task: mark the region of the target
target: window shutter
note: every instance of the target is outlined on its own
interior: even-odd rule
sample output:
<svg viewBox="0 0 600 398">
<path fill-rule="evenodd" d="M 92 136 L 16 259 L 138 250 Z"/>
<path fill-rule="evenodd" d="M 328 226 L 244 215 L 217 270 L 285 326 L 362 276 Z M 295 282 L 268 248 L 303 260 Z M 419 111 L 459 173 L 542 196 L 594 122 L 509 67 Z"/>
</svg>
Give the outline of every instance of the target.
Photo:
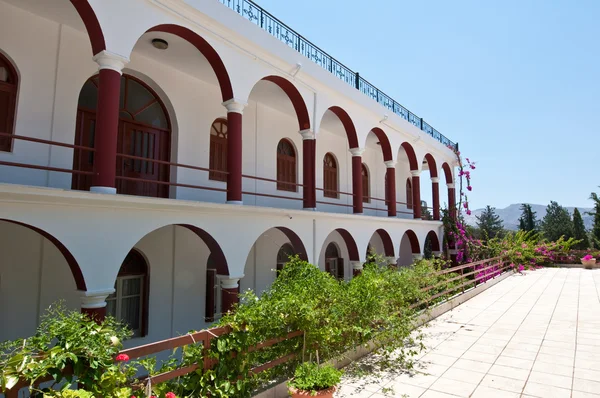
<svg viewBox="0 0 600 398">
<path fill-rule="evenodd" d="M 338 273 L 337 277 L 341 280 L 345 279 L 344 278 L 344 259 L 342 258 L 338 258 L 337 261 L 337 269 Z"/>
</svg>

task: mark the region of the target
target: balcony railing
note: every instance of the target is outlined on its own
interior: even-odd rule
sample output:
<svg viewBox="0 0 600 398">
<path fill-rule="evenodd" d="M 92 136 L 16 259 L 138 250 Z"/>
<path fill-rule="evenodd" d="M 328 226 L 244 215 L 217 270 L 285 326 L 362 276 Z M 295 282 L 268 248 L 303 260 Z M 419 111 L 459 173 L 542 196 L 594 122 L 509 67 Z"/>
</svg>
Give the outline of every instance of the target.
<svg viewBox="0 0 600 398">
<path fill-rule="evenodd" d="M 223 4 L 300 53 L 348 84 L 354 87 L 380 104 L 422 130 L 444 145 L 457 148 L 457 145 L 434 128 L 429 124 L 363 78 L 361 76 L 312 43 L 251 0 L 218 0 Z"/>
</svg>

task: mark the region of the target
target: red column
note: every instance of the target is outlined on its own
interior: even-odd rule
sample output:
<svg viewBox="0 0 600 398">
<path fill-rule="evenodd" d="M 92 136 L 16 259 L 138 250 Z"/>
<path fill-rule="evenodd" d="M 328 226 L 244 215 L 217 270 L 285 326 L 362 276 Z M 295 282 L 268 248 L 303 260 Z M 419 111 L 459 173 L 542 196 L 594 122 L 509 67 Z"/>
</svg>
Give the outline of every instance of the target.
<svg viewBox="0 0 600 398">
<path fill-rule="evenodd" d="M 387 184 L 386 188 L 388 201 L 387 203 L 388 207 L 388 217 L 396 217 L 397 213 L 396 194 L 396 175 L 395 170 L 396 161 L 386 161 L 385 163 L 387 168 L 386 175 Z"/>
<path fill-rule="evenodd" d="M 448 204 L 450 212 L 450 215 L 452 219 L 456 219 L 457 215 L 456 206 L 456 201 L 455 186 L 453 183 L 449 183 L 448 185 L 447 183 L 448 191 L 448 200 L 449 204 Z"/>
<path fill-rule="evenodd" d="M 433 209 L 433 219 L 436 220 L 440 220 L 440 210 L 439 187 L 439 177 L 433 177 L 431 178 L 432 182 L 432 193 L 433 205 L 432 203 Z"/>
<path fill-rule="evenodd" d="M 311 130 L 302 130 L 300 132 L 303 138 L 303 207 L 306 209 L 316 209 L 316 142 L 314 134 Z"/>
<path fill-rule="evenodd" d="M 353 206 L 353 212 L 356 214 L 363 214 L 363 201 L 362 166 L 362 153 L 364 152 L 364 148 L 351 148 L 350 151 L 352 155 L 352 166 Z"/>
<path fill-rule="evenodd" d="M 421 208 L 420 185 L 420 171 L 416 170 L 415 171 L 411 171 L 412 175 L 412 182 L 413 204 L 413 211 L 414 219 L 421 219 Z"/>
<path fill-rule="evenodd" d="M 230 278 L 226 279 L 221 279 L 221 312 L 224 314 L 232 310 L 235 304 L 239 303 L 239 287 L 238 283 L 241 278 Z"/>
<path fill-rule="evenodd" d="M 106 316 L 106 298 L 115 291 L 111 289 L 106 291 L 92 292 L 82 292 L 81 303 L 81 313 L 86 314 L 92 319 L 99 323 L 103 322 Z"/>
<path fill-rule="evenodd" d="M 118 128 L 121 72 L 128 60 L 123 57 L 103 51 L 95 56 L 94 60 L 99 64 L 98 102 L 96 117 L 94 168 L 95 172 L 93 176 L 90 191 L 104 193 L 116 193 L 115 182 L 116 171 Z"/>
<path fill-rule="evenodd" d="M 243 109 L 247 105 L 233 98 L 223 103 L 228 112 L 227 115 L 227 165 L 228 169 L 227 182 L 227 203 L 234 204 L 243 204 L 242 199 L 242 117 Z"/>
</svg>

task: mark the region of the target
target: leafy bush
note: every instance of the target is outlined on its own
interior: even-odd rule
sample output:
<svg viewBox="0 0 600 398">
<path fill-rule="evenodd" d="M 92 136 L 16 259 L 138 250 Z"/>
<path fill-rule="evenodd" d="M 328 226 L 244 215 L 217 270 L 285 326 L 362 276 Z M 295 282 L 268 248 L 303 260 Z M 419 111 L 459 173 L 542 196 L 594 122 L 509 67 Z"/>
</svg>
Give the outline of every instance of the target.
<svg viewBox="0 0 600 398">
<path fill-rule="evenodd" d="M 313 362 L 304 362 L 297 367 L 294 374 L 294 378 L 288 383 L 290 387 L 309 392 L 314 396 L 318 391 L 325 390 L 338 385 L 341 380 L 342 371 L 339 370 L 330 365 L 319 365 Z"/>
</svg>

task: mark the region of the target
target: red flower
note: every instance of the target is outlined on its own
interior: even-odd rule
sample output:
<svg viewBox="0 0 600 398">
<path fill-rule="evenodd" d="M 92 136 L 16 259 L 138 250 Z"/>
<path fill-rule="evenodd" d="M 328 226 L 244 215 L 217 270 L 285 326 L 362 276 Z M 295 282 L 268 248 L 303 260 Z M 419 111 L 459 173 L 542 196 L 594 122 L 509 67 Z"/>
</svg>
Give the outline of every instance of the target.
<svg viewBox="0 0 600 398">
<path fill-rule="evenodd" d="M 168 398 L 177 398 L 175 394 L 173 392 L 169 392 L 167 393 L 166 393 L 165 397 Z"/>
<path fill-rule="evenodd" d="M 120 354 L 114 359 L 119 362 L 125 361 L 129 361 L 130 357 L 126 354 Z"/>
</svg>

